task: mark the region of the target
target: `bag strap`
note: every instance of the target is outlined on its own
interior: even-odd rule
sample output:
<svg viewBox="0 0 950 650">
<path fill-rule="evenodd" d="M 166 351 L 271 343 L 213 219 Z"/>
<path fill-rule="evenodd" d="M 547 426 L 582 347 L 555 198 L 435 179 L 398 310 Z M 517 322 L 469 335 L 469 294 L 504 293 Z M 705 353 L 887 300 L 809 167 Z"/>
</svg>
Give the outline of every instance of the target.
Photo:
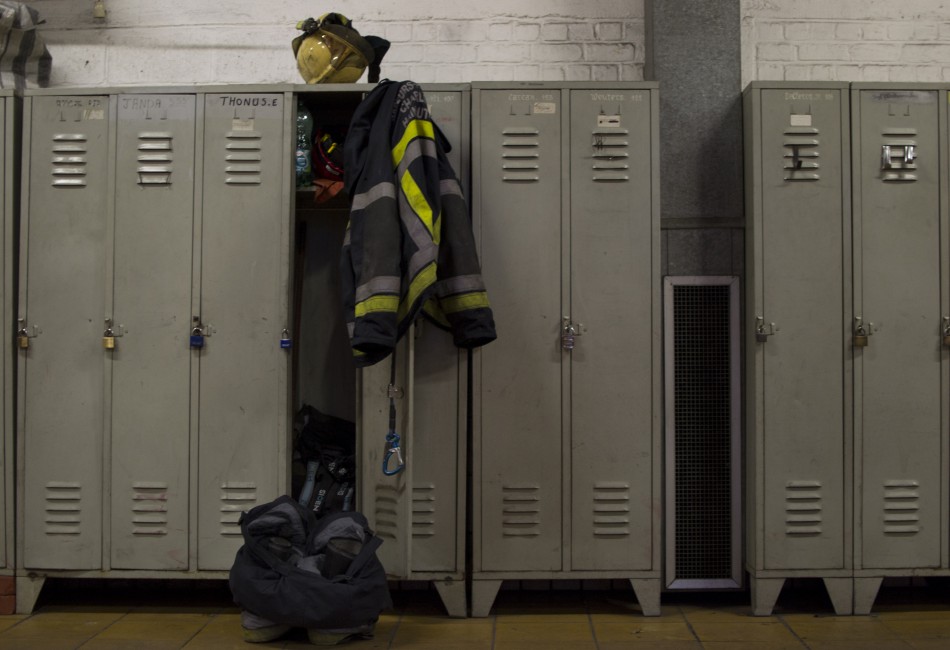
<svg viewBox="0 0 950 650">
<path fill-rule="evenodd" d="M 360 552 L 351 563 L 344 575 L 347 579 L 351 579 L 369 560 L 369 559 L 375 555 L 375 551 L 380 547 L 383 542 L 381 538 L 374 536 L 364 544 Z"/>
</svg>

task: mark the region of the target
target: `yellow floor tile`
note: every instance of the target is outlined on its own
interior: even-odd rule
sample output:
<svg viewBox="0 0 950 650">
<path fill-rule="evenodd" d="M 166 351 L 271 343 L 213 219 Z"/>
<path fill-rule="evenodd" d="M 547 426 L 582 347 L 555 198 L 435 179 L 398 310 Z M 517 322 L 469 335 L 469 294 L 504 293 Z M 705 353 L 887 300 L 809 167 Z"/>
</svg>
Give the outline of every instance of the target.
<svg viewBox="0 0 950 650">
<path fill-rule="evenodd" d="M 789 641 L 784 641 L 776 643 L 770 642 L 764 646 L 762 642 L 750 641 L 751 642 L 736 641 L 726 641 L 704 642 L 702 644 L 703 650 L 761 650 L 766 647 L 769 650 L 799 650 L 806 647 L 802 642 L 796 639 Z"/>
<path fill-rule="evenodd" d="M 109 648 L 135 648 L 139 650 L 177 649 L 182 647 L 212 620 L 210 615 L 198 613 L 142 613 L 134 612 L 126 615 L 98 634 L 82 647 L 87 650 L 103 650 Z"/>
<path fill-rule="evenodd" d="M 570 623 L 561 622 L 561 616 L 548 617 L 548 622 L 505 622 L 498 620 L 495 627 L 495 649 L 517 647 L 516 644 L 548 644 L 552 647 L 578 646 L 583 647 L 589 646 L 594 647 L 594 640 L 589 621 Z"/>
<path fill-rule="evenodd" d="M 681 616 L 678 620 L 657 621 L 646 619 L 642 619 L 635 622 L 621 623 L 595 623 L 594 630 L 598 643 L 639 642 L 670 641 L 696 641 L 696 637 L 689 628 L 685 620 Z"/>
<path fill-rule="evenodd" d="M 454 645 L 467 646 L 472 644 L 490 647 L 492 639 L 493 630 L 492 621 L 486 620 L 468 621 L 464 619 L 444 619 L 443 622 L 429 622 L 421 623 L 403 620 L 399 625 L 393 638 L 393 647 L 401 647 L 408 644 L 441 644 L 445 647 L 450 647 Z"/>
<path fill-rule="evenodd" d="M 653 641 L 646 643 L 639 641 L 625 641 L 602 643 L 598 643 L 598 650 L 702 650 L 702 645 L 697 641 Z"/>
<path fill-rule="evenodd" d="M 514 614 L 499 614 L 495 616 L 499 624 L 548 623 L 555 619 L 557 623 L 561 624 L 582 625 L 589 625 L 590 620 L 588 615 L 583 612 L 579 612 L 577 608 L 572 609 L 574 610 L 566 611 L 544 612 L 543 610 Z"/>
<path fill-rule="evenodd" d="M 252 646 L 244 641 L 239 614 L 224 614 L 215 616 L 183 647 L 191 650 L 227 650 L 233 648 L 246 650 L 250 647 L 282 647 L 283 643 L 261 644 L 256 644 Z"/>
<path fill-rule="evenodd" d="M 75 648 L 94 637 L 124 615 L 122 611 L 98 612 L 85 610 L 76 612 L 51 611 L 39 613 L 0 633 L 0 647 L 23 649 L 42 648 L 50 650 L 61 648 Z"/>
<path fill-rule="evenodd" d="M 929 619 L 925 618 L 917 619 L 902 618 L 900 619 L 882 619 L 883 624 L 890 630 L 902 638 L 912 637 L 917 638 L 940 638 L 947 639 L 947 647 L 950 648 L 950 618 L 937 618 Z"/>
<path fill-rule="evenodd" d="M 724 620 L 720 622 L 709 619 L 692 621 L 691 626 L 701 642 L 757 642 L 770 645 L 789 643 L 800 645 L 800 642 L 788 627 L 778 621 L 751 619 L 742 620 L 738 619 Z"/>
<path fill-rule="evenodd" d="M 16 625 L 27 618 L 27 615 L 8 615 L 4 616 L 0 616 L 0 633 Z"/>
</svg>

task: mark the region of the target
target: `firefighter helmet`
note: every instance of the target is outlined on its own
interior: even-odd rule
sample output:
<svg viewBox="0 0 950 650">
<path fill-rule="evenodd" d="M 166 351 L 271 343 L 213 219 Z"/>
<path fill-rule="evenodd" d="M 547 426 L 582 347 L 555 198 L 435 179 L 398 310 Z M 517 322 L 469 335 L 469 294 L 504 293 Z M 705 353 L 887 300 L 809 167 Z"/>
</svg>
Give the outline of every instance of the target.
<svg viewBox="0 0 950 650">
<path fill-rule="evenodd" d="M 297 29 L 305 32 L 293 40 L 293 47 L 299 72 L 307 84 L 326 83 L 355 83 L 375 58 L 373 46 L 352 27 L 348 19 L 340 14 L 328 13 L 317 19 L 309 18 L 297 24 Z"/>
</svg>

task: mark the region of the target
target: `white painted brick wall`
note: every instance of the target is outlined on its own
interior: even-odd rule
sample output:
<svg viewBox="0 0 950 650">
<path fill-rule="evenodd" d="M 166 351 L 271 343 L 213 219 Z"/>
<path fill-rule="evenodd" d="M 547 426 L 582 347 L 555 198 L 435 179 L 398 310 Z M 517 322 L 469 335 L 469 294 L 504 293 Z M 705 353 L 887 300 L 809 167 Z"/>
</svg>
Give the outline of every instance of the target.
<svg viewBox="0 0 950 650">
<path fill-rule="evenodd" d="M 405 0 L 399 4 L 381 0 L 342 0 L 318 7 L 308 0 L 230 0 L 224 3 L 207 0 L 104 0 L 109 15 L 102 25 L 92 21 L 92 0 L 34 0 L 30 3 L 46 21 L 40 30 L 53 56 L 52 84 L 75 86 L 301 82 L 289 43 L 298 33 L 294 23 L 322 11 L 336 11 L 348 16 L 361 33 L 382 36 L 393 43 L 381 67 L 384 77 L 430 82 L 463 82 L 479 80 L 642 80 L 644 53 L 644 0 L 530 0 L 481 0 L 477 3 L 453 3 L 442 0 Z"/>
<path fill-rule="evenodd" d="M 917 81 L 926 82 L 950 81 L 950 14 L 943 0 L 742 0 L 742 70 L 743 84 L 753 80 Z"/>
<path fill-rule="evenodd" d="M 47 22 L 40 29 L 54 58 L 53 84 L 82 86 L 211 83 L 263 83 L 300 82 L 290 48 L 297 21 L 321 11 L 334 10 L 349 16 L 361 32 L 389 38 L 393 45 L 383 65 L 383 76 L 427 82 L 460 82 L 480 80 L 642 80 L 645 42 L 644 0 L 485 0 L 457 3 L 440 0 L 405 0 L 399 4 L 381 0 L 344 0 L 318 7 L 309 0 L 104 0 L 109 14 L 104 25 L 92 22 L 92 0 L 34 0 L 30 2 Z M 740 0 L 742 23 L 742 82 L 758 79 L 870 81 L 950 81 L 950 17 L 945 0 Z"/>
</svg>

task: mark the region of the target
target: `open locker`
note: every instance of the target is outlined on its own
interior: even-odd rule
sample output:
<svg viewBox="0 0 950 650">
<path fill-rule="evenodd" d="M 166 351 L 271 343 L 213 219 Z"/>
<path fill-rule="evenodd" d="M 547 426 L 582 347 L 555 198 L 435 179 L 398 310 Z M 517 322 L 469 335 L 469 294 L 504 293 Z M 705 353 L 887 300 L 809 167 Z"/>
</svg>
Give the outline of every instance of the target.
<svg viewBox="0 0 950 650">
<path fill-rule="evenodd" d="M 297 273 L 295 353 L 295 411 L 306 404 L 328 415 L 355 422 L 357 443 L 357 506 L 384 543 L 377 552 L 391 580 L 431 581 L 437 589 L 450 616 L 466 616 L 465 571 L 466 354 L 453 346 L 451 335 L 420 319 L 396 348 L 396 380 L 391 390 L 391 357 L 358 371 L 355 367 L 344 320 L 340 286 L 340 255 L 349 214 L 349 201 L 341 195 L 318 204 L 315 190 L 298 188 L 295 194 L 297 233 Z M 467 86 L 422 85 L 433 119 L 451 144 L 449 159 L 465 189 L 468 174 L 469 91 Z M 295 87 L 294 106 L 305 106 L 313 118 L 315 128 L 343 137 L 353 111 L 372 86 L 345 84 Z M 393 393 L 405 470 L 393 475 L 383 473 L 389 419 L 390 389 Z M 395 459 L 390 459 L 389 469 L 395 468 Z"/>
</svg>

